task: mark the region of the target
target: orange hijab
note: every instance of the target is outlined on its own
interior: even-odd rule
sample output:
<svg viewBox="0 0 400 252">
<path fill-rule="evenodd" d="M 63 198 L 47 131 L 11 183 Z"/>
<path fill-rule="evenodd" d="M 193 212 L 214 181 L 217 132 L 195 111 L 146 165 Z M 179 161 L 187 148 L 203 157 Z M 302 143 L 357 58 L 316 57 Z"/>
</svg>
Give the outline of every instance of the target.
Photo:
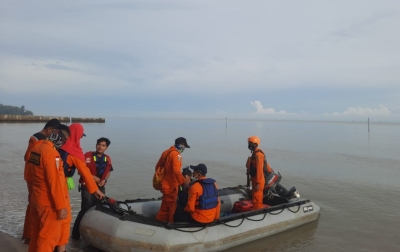
<svg viewBox="0 0 400 252">
<path fill-rule="evenodd" d="M 69 138 L 68 139 L 65 144 L 60 148 L 65 151 L 71 155 L 83 161 L 85 161 L 85 157 L 84 156 L 83 151 L 80 145 L 80 140 L 83 136 L 84 130 L 83 126 L 79 123 L 74 123 L 69 126 L 70 134 Z"/>
</svg>

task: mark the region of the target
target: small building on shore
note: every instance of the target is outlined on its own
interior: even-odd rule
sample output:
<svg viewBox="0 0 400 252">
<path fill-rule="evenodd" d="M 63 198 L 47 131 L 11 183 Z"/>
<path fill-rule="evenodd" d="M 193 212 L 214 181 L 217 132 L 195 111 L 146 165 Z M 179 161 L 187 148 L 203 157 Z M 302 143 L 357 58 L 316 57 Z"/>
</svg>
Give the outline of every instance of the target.
<svg viewBox="0 0 400 252">
<path fill-rule="evenodd" d="M 70 117 L 48 116 L 43 116 L 21 115 L 0 115 L 0 123 L 35 123 L 42 122 L 44 123 L 54 118 L 58 119 L 60 122 L 67 123 L 105 123 L 105 118 L 86 118 Z"/>
</svg>

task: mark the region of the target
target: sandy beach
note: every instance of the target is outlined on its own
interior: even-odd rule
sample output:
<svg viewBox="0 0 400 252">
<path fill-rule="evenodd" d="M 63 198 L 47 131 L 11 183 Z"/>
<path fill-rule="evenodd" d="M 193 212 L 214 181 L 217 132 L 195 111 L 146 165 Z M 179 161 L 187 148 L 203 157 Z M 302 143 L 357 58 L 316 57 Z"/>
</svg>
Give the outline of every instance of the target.
<svg viewBox="0 0 400 252">
<path fill-rule="evenodd" d="M 14 237 L 6 233 L 2 232 L 0 232 L 0 247 L 2 252 L 27 252 L 28 250 L 28 244 L 24 244 L 21 239 L 17 238 Z M 85 242 L 81 241 L 74 244 L 70 242 L 67 246 L 67 251 L 70 252 L 96 252 L 101 251 L 91 246 L 88 246 Z"/>
<path fill-rule="evenodd" d="M 21 240 L 19 239 L 2 232 L 0 232 L 0 246 L 2 251 L 7 252 L 24 252 L 28 251 L 28 246 L 27 244 L 23 244 Z"/>
</svg>

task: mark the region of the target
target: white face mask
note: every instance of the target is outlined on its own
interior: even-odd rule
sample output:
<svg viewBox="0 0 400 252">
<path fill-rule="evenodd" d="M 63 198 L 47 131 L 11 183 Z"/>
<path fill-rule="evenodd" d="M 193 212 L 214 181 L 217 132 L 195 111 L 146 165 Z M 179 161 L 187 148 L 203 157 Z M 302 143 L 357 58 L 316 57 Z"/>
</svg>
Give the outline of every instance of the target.
<svg viewBox="0 0 400 252">
<path fill-rule="evenodd" d="M 200 175 L 197 171 L 196 174 L 198 175 L 194 175 L 194 171 L 193 174 L 192 180 L 194 180 L 195 181 L 196 179 L 197 181 Z"/>
</svg>

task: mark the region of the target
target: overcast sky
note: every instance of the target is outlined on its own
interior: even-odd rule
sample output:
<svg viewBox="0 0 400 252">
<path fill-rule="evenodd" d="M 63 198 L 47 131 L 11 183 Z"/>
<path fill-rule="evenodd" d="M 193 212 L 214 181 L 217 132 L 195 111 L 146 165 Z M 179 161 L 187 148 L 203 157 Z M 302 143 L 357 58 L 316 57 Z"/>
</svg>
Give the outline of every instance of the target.
<svg viewBox="0 0 400 252">
<path fill-rule="evenodd" d="M 39 115 L 82 116 L 92 117 L 127 116 L 293 119 L 365 120 L 369 117 L 377 120 L 400 121 L 400 1 L 376 0 L 343 1 L 339 0 L 267 1 L 204 0 L 160 1 L 145 0 L 141 1 L 95 0 L 81 1 L 34 1 L 0 0 L 0 104 L 23 106 Z"/>
</svg>

